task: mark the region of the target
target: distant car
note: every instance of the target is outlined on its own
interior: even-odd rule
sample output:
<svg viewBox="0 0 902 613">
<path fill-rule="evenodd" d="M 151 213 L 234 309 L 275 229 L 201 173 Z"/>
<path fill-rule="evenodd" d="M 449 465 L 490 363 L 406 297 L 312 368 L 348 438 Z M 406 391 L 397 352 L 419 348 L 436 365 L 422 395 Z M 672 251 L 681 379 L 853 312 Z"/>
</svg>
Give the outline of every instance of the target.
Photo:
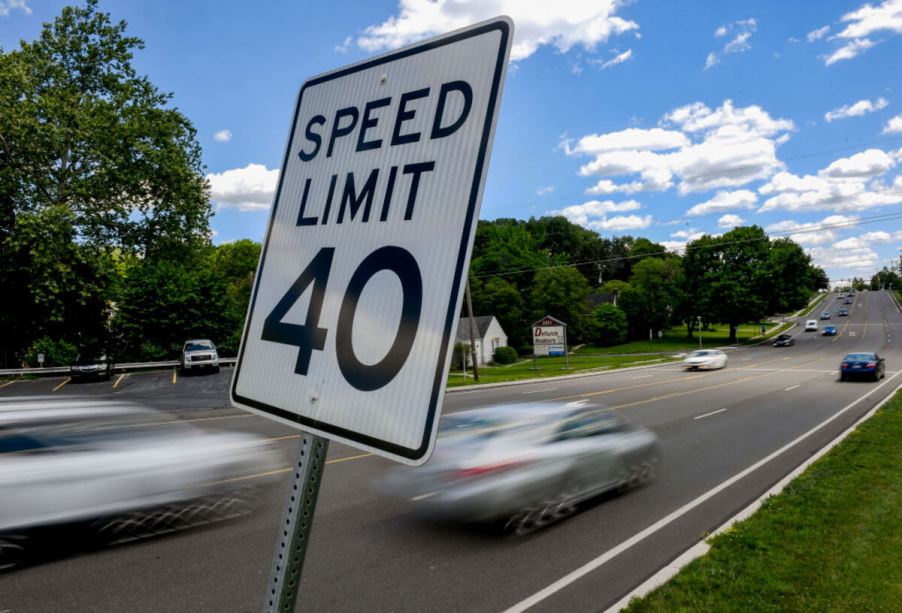
<svg viewBox="0 0 902 613">
<path fill-rule="evenodd" d="M 830 325 L 825 327 L 822 333 L 823 336 L 836 336 L 837 332 L 837 328 L 834 326 Z"/>
<path fill-rule="evenodd" d="M 109 380 L 113 374 L 114 368 L 114 364 L 113 360 L 105 351 L 99 350 L 82 350 L 76 358 L 75 363 L 70 368 L 70 377 L 74 380 L 81 380 L 96 379 Z"/>
<path fill-rule="evenodd" d="M 626 422 L 613 412 L 597 407 L 558 403 L 527 403 L 488 407 L 454 413 L 441 418 L 433 460 L 421 467 L 396 469 L 376 484 L 390 494 L 409 500 L 420 514 L 443 520 L 478 523 L 497 522 L 517 535 L 537 530 L 574 512 L 578 503 L 613 489 L 625 489 L 654 480 L 658 458 L 657 436 L 643 427 Z"/>
<path fill-rule="evenodd" d="M 842 308 L 838 310 L 837 315 L 841 317 L 848 316 L 849 314 L 849 310 L 845 308 Z"/>
<path fill-rule="evenodd" d="M 785 347 L 792 346 L 796 343 L 792 335 L 784 333 L 778 336 L 773 343 L 773 347 Z"/>
<path fill-rule="evenodd" d="M 182 371 L 198 370 L 203 369 L 211 369 L 215 372 L 219 372 L 219 357 L 217 349 L 213 342 L 207 339 L 196 339 L 186 341 L 183 348 L 180 363 Z"/>
<path fill-rule="evenodd" d="M 844 298 L 845 296 L 845 294 L 841 293 L 840 292 L 837 296 L 837 298 Z"/>
<path fill-rule="evenodd" d="M 807 320 L 804 329 L 805 332 L 816 331 L 819 329 L 818 320 Z"/>
<path fill-rule="evenodd" d="M 688 370 L 709 370 L 725 368 L 727 364 L 727 355 L 722 351 L 714 349 L 710 350 L 698 350 L 694 351 L 685 358 L 683 362 L 683 367 Z"/>
<path fill-rule="evenodd" d="M 851 305 L 853 302 L 854 301 L 850 298 L 846 298 L 844 301 L 844 305 L 845 304 Z"/>
<path fill-rule="evenodd" d="M 879 357 L 876 353 L 868 352 L 852 353 L 846 355 L 841 362 L 840 375 L 841 381 L 856 377 L 866 377 L 871 378 L 876 381 L 885 376 L 885 359 Z"/>
<path fill-rule="evenodd" d="M 827 320 L 831 319 L 831 313 L 827 311 L 826 311 L 822 313 L 820 317 L 821 320 Z"/>
</svg>

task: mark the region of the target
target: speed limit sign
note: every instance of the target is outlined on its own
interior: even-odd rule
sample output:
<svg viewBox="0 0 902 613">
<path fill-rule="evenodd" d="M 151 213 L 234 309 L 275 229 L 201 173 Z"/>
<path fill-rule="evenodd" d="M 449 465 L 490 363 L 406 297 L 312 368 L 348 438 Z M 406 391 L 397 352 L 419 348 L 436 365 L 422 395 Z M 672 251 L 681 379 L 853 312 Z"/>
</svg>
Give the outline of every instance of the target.
<svg viewBox="0 0 902 613">
<path fill-rule="evenodd" d="M 512 24 L 507 18 L 500 18 L 312 78 L 300 90 L 259 266 L 231 390 L 233 403 L 313 433 L 407 463 L 424 463 L 432 450 L 489 157 L 511 42 Z"/>
</svg>

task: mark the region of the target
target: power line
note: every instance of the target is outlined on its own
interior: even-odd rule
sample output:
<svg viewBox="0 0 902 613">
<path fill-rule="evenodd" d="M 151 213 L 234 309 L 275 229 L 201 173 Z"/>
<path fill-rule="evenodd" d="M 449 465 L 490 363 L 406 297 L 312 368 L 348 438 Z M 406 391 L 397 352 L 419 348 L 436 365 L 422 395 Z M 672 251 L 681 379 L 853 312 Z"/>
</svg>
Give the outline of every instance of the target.
<svg viewBox="0 0 902 613">
<path fill-rule="evenodd" d="M 799 229 L 775 232 L 770 235 L 748 239 L 727 241 L 706 245 L 692 246 L 687 244 L 684 251 L 713 248 L 765 240 L 769 240 L 774 236 L 788 236 L 875 223 L 898 219 L 902 219 L 902 213 L 893 213 L 862 218 L 829 224 L 822 224 Z M 521 269 L 513 271 L 476 275 L 476 278 L 500 277 L 539 271 L 571 267 L 622 261 L 668 254 L 672 255 L 673 251 L 665 250 L 656 252 L 632 255 L 614 256 L 606 258 L 558 264 L 546 266 Z"/>
</svg>

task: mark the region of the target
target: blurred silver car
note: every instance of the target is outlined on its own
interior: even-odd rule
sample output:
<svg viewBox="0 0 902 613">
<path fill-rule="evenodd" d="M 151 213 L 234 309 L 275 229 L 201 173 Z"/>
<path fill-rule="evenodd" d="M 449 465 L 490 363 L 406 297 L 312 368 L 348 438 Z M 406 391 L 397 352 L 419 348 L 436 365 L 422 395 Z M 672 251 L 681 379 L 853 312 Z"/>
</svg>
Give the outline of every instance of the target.
<svg viewBox="0 0 902 613">
<path fill-rule="evenodd" d="M 131 540 L 134 527 L 158 533 L 249 511 L 247 503 L 229 497 L 248 483 L 243 477 L 268 473 L 280 464 L 278 455 L 266 440 L 249 434 L 203 431 L 141 407 L 92 400 L 42 401 L 0 403 L 0 564 L 21 549 L 24 538 L 35 530 L 59 524 L 88 524 L 108 541 Z"/>
<path fill-rule="evenodd" d="M 420 512 L 437 518 L 473 522 L 502 522 L 506 528 L 518 534 L 528 533 L 573 513 L 578 503 L 612 489 L 641 485 L 654 479 L 658 459 L 657 438 L 652 432 L 626 422 L 610 411 L 571 404 L 538 403 L 498 406 L 455 413 L 442 417 L 434 457 L 423 467 L 402 469 L 390 474 L 381 484 L 388 492 L 408 498 Z"/>
</svg>

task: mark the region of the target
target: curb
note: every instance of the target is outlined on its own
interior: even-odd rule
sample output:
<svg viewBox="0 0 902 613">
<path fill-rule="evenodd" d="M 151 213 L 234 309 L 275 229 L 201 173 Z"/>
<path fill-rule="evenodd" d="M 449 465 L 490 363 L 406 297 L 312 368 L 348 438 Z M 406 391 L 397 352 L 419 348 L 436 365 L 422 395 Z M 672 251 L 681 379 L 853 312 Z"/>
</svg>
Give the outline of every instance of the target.
<svg viewBox="0 0 902 613">
<path fill-rule="evenodd" d="M 858 420 L 793 470 L 760 496 L 721 525 L 707 537 L 692 546 L 641 584 L 624 596 L 604 612 L 607 613 L 617 613 L 626 607 L 632 599 L 644 597 L 673 578 L 681 570 L 691 562 L 707 553 L 710 549 L 709 540 L 729 529 L 734 525 L 752 516 L 768 498 L 778 494 L 791 482 L 816 461 L 840 443 L 888 402 L 902 389 L 901 382 L 882 400 Z"/>
<path fill-rule="evenodd" d="M 544 382 L 559 381 L 582 378 L 607 375 L 623 372 L 659 367 L 668 364 L 676 363 L 676 360 L 668 362 L 661 360 L 656 360 L 658 364 L 649 364 L 642 366 L 619 368 L 597 372 L 590 372 L 548 377 L 544 377 L 505 382 L 501 382 L 452 387 L 446 387 L 445 392 L 450 393 L 507 387 L 530 384 L 540 384 Z"/>
</svg>

